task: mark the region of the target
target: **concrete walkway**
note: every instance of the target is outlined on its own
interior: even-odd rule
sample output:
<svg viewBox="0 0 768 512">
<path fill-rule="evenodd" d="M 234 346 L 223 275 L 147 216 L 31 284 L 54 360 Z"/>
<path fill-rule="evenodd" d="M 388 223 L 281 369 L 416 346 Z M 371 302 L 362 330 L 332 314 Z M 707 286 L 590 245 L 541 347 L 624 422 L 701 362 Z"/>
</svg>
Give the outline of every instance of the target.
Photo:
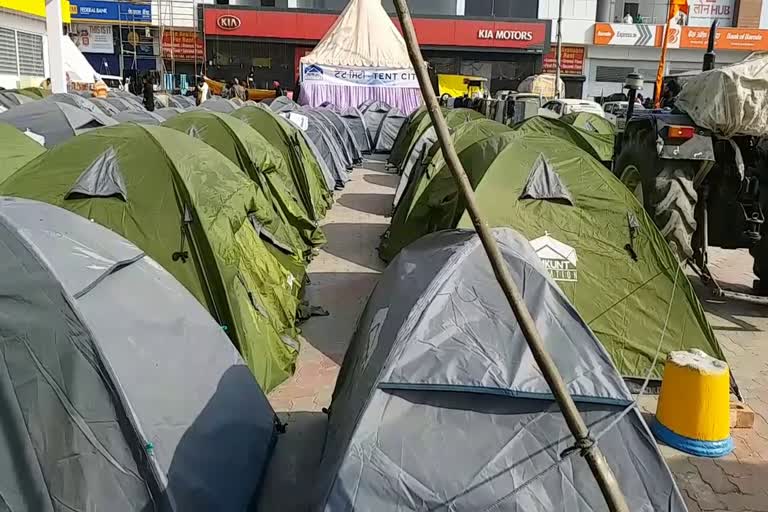
<svg viewBox="0 0 768 512">
<path fill-rule="evenodd" d="M 302 327 L 304 338 L 295 375 L 271 393 L 269 399 L 279 416 L 287 425 L 287 432 L 280 437 L 262 495 L 261 511 L 270 512 L 304 511 L 310 500 L 325 434 L 326 416 L 321 409 L 329 405 L 340 366 L 357 321 L 384 265 L 378 257 L 379 238 L 387 227 L 398 176 L 386 173 L 382 162 L 366 162 L 365 167 L 352 172 L 352 179 L 336 197 L 336 202 L 322 225 L 329 242 L 309 266 L 310 283 L 305 294 L 310 303 L 329 310 L 330 316 L 310 318 Z"/>
<path fill-rule="evenodd" d="M 338 196 L 323 226 L 329 242 L 309 267 L 311 283 L 306 293 L 311 303 L 326 308 L 331 316 L 312 318 L 303 325 L 304 338 L 296 375 L 269 395 L 269 399 L 289 429 L 281 437 L 265 484 L 260 511 L 304 511 L 313 500 L 312 492 L 325 435 L 326 415 L 320 411 L 329 405 L 338 370 L 357 320 L 384 265 L 377 256 L 379 237 L 385 230 L 398 177 L 384 171 L 384 164 L 367 162 L 366 169 L 354 170 L 351 181 Z M 715 460 L 690 457 L 666 446 L 661 447 L 691 512 L 708 511 L 768 511 L 768 308 L 731 300 L 716 300 L 692 278 L 746 401 L 756 412 L 755 428 L 733 432 L 736 448 L 730 456 Z M 710 258 L 715 276 L 732 286 L 746 288 L 752 284 L 751 259 L 745 251 L 727 251 L 712 249 Z M 656 408 L 656 397 L 645 397 L 641 403 L 650 420 Z"/>
</svg>

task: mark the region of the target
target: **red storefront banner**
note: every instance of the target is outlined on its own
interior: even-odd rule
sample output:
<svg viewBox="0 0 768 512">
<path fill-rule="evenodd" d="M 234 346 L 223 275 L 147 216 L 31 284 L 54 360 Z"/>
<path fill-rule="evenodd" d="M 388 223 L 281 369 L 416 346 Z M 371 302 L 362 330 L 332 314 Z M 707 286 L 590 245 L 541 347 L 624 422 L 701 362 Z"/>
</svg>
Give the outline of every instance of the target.
<svg viewBox="0 0 768 512">
<path fill-rule="evenodd" d="M 583 75 L 585 49 L 582 47 L 571 47 L 563 46 L 561 56 L 561 73 L 565 75 Z M 555 74 L 557 65 L 556 50 L 554 47 L 543 58 L 543 65 L 542 72 Z"/>
<path fill-rule="evenodd" d="M 177 61 L 202 61 L 205 59 L 204 44 L 203 40 L 197 33 L 190 31 L 184 31 L 168 30 L 163 33 L 162 42 L 162 54 L 163 58 L 168 59 L 172 58 Z"/>
<path fill-rule="evenodd" d="M 425 46 L 515 49 L 542 52 L 549 49 L 551 26 L 548 20 L 508 21 L 414 18 L 414 24 L 420 44 Z M 300 12 L 284 12 L 249 9 L 237 9 L 205 8 L 204 13 L 204 31 L 207 36 L 271 39 L 294 41 L 319 41 L 336 21 L 337 15 Z"/>
</svg>

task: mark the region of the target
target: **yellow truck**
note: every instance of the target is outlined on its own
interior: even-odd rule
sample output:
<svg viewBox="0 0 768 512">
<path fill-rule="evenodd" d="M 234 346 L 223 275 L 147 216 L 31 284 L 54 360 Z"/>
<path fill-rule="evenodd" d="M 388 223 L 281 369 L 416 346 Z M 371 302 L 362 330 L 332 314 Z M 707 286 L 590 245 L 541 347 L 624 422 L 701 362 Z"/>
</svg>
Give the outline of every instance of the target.
<svg viewBox="0 0 768 512">
<path fill-rule="evenodd" d="M 454 98 L 457 98 L 466 95 L 470 97 L 475 93 L 481 96 L 487 91 L 486 85 L 488 80 L 484 77 L 446 74 L 438 74 L 437 77 L 439 92 L 440 96 L 447 94 Z"/>
</svg>

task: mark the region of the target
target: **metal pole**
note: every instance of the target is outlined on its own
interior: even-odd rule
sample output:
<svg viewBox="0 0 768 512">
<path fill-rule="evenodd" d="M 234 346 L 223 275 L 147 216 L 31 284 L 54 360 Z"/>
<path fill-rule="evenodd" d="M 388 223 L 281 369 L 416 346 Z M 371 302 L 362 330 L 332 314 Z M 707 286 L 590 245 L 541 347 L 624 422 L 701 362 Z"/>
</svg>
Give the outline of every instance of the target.
<svg viewBox="0 0 768 512">
<path fill-rule="evenodd" d="M 576 445 L 581 451 L 594 475 L 611 512 L 629 512 L 624 496 L 606 460 L 593 440 L 554 362 L 544 348 L 543 341 L 517 287 L 509 273 L 498 246 L 481 214 L 471 185 L 451 141 L 449 131 L 430 81 L 424 60 L 421 54 L 412 20 L 405 0 L 394 0 L 395 5 L 411 61 L 448 167 L 467 206 L 467 210 L 487 254 L 496 278 L 510 305 L 533 356 L 562 412 L 569 429 L 576 440 Z"/>
<path fill-rule="evenodd" d="M 557 23 L 556 46 L 556 63 L 555 86 L 555 97 L 559 99 L 561 95 L 559 86 L 560 82 L 561 70 L 562 46 L 562 35 L 561 31 L 563 6 L 564 0 L 559 0 L 559 6 Z"/>
<path fill-rule="evenodd" d="M 51 91 L 54 93 L 67 93 L 67 84 L 63 61 L 63 37 L 69 37 L 63 35 L 62 29 L 63 21 L 63 16 L 61 2 L 58 0 L 46 0 L 46 29 L 48 45 L 49 75 L 51 79 Z"/>
</svg>

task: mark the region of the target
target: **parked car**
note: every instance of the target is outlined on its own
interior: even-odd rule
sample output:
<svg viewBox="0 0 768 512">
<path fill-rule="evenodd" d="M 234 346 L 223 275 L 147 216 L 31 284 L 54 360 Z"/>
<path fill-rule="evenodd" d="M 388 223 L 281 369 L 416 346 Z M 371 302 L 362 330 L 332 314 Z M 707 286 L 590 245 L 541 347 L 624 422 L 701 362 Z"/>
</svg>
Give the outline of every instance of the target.
<svg viewBox="0 0 768 512">
<path fill-rule="evenodd" d="M 604 117 L 610 121 L 616 126 L 618 131 L 623 131 L 626 123 L 626 115 L 629 105 L 628 101 L 613 101 L 611 102 L 607 102 L 603 104 Z M 634 106 L 634 110 L 635 112 L 646 109 L 638 102 L 636 102 Z"/>
<path fill-rule="evenodd" d="M 575 99 L 555 99 L 547 102 L 539 110 L 539 115 L 547 117 L 559 118 L 567 114 L 578 112 L 586 112 L 593 113 L 605 118 L 605 113 L 598 103 L 589 100 Z"/>
</svg>

